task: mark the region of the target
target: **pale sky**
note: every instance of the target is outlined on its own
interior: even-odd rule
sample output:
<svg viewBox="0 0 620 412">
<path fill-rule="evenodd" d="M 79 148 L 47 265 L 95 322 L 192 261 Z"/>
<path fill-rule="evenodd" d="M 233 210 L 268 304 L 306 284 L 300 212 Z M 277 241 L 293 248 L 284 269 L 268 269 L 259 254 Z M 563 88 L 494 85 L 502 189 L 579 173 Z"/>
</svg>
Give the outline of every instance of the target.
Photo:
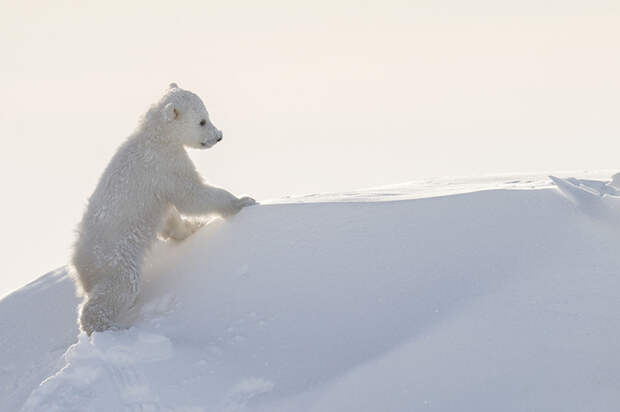
<svg viewBox="0 0 620 412">
<path fill-rule="evenodd" d="M 133 131 L 139 118 L 172 81 L 202 96 L 216 126 L 224 130 L 224 141 L 211 150 L 191 153 L 200 171 L 210 183 L 262 200 L 293 194 L 346 190 L 441 176 L 564 170 L 619 169 L 620 129 L 620 3 L 616 1 L 451 1 L 315 2 L 304 6 L 291 2 L 137 2 L 5 2 L 0 5 L 0 71 L 4 85 L 0 107 L 2 213 L 6 220 L 1 246 L 4 270 L 0 278 L 0 296 L 67 262 L 75 228 L 99 176 L 119 144 Z"/>
</svg>

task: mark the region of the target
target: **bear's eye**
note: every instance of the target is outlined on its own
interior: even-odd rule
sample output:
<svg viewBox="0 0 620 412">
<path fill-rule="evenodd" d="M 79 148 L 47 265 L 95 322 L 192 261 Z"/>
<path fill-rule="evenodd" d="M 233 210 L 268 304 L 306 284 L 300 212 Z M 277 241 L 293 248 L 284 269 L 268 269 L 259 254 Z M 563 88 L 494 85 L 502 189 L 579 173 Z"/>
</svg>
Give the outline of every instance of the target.
<svg viewBox="0 0 620 412">
<path fill-rule="evenodd" d="M 202 119 L 199 124 L 201 125 L 199 126 L 205 126 L 206 122 L 206 120 L 204 119 Z"/>
</svg>

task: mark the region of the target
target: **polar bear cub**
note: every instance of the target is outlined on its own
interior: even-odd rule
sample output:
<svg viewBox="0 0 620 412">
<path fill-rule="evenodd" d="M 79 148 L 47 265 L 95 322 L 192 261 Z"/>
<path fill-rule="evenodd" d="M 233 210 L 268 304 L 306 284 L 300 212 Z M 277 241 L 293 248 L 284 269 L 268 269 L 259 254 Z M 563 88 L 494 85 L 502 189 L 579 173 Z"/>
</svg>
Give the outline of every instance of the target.
<svg viewBox="0 0 620 412">
<path fill-rule="evenodd" d="M 85 213 L 77 231 L 77 237 L 71 262 L 78 288 L 87 296 L 80 309 L 79 321 L 82 329 L 87 333 L 120 327 L 117 320 L 133 306 L 140 291 L 141 268 L 145 255 L 160 232 L 165 237 L 181 240 L 196 230 L 197 226 L 181 218 L 181 215 L 194 216 L 214 213 L 228 217 L 255 203 L 251 197 L 238 198 L 225 190 L 207 185 L 202 181 L 186 151 L 186 147 L 204 149 L 212 147 L 223 138 L 222 132 L 213 125 L 204 104 L 196 94 L 180 88 L 173 83 L 162 98 L 149 109 L 136 130 L 120 147 L 109 163 L 88 203 Z"/>
</svg>

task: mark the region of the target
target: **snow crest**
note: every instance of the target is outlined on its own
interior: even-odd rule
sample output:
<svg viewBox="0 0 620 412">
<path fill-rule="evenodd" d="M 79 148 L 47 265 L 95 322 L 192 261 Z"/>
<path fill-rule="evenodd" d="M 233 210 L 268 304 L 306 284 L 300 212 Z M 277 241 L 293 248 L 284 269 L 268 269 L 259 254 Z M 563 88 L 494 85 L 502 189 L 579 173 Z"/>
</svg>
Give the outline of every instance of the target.
<svg viewBox="0 0 620 412">
<path fill-rule="evenodd" d="M 417 198 L 430 187 L 409 191 L 410 185 L 342 196 L 313 197 L 318 203 L 269 204 L 246 209 L 232 219 L 214 221 L 182 243 L 159 243 L 146 263 L 143 290 L 129 321 L 131 329 L 96 333 L 90 338 L 76 333 L 76 301 L 70 281 L 59 270 L 0 301 L 0 411 L 114 411 L 255 412 L 404 411 L 584 411 L 613 412 L 620 403 L 620 356 L 616 346 L 620 339 L 620 256 L 617 252 L 620 236 L 617 181 L 589 179 L 537 178 L 532 190 L 533 178 L 502 178 L 483 190 L 483 181 L 465 185 L 477 191 L 430 198 Z M 449 192 L 462 190 L 454 182 Z"/>
</svg>

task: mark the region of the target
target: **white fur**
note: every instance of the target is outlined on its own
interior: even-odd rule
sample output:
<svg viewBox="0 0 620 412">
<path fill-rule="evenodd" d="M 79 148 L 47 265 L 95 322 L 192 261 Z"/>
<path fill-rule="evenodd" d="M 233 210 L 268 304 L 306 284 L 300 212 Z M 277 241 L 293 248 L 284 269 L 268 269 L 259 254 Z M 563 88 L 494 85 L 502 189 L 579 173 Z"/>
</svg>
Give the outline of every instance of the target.
<svg viewBox="0 0 620 412">
<path fill-rule="evenodd" d="M 235 214 L 242 208 L 255 203 L 253 199 L 246 197 L 240 199 L 225 190 L 205 185 L 187 154 L 184 147 L 209 148 L 221 140 L 222 134 L 210 121 L 204 105 L 198 96 L 173 84 L 159 102 L 152 106 L 140 123 L 136 131 L 123 143 L 109 163 L 91 197 L 80 225 L 72 259 L 77 285 L 87 295 L 80 311 L 80 325 L 88 333 L 119 327 L 118 318 L 134 305 L 140 289 L 141 266 L 145 255 L 160 231 L 164 237 L 181 240 L 197 229 L 196 225 L 182 219 L 180 215 L 196 216 L 214 213 L 224 216 Z"/>
</svg>

